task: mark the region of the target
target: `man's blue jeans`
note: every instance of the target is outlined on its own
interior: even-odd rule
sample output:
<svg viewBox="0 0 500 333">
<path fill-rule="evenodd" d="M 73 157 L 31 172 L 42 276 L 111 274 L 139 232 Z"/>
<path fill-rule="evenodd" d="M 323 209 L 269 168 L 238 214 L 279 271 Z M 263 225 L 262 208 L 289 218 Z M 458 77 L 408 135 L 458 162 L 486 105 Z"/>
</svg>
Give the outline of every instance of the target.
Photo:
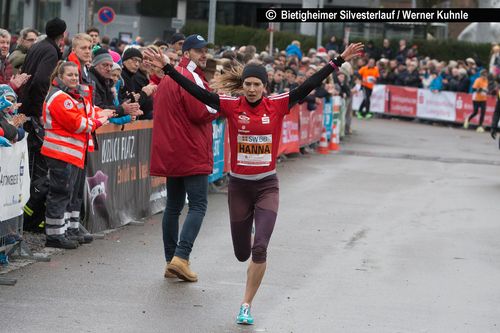
<svg viewBox="0 0 500 333">
<path fill-rule="evenodd" d="M 195 240 L 201 227 L 202 222 L 206 212 L 207 206 L 208 184 L 208 175 L 194 175 L 196 176 L 176 177 L 168 177 L 167 182 L 167 203 L 162 222 L 164 248 L 166 261 L 170 261 L 174 255 L 184 259 L 188 260 Z M 184 206 L 186 193 L 189 201 L 188 205 L 189 209 L 179 237 L 179 217 Z"/>
</svg>

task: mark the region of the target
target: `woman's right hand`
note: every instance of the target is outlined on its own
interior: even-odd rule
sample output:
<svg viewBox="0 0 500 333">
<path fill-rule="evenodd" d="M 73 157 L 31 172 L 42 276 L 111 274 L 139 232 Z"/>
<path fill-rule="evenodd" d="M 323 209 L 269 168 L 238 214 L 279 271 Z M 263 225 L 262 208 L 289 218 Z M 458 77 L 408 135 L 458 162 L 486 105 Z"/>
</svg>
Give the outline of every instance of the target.
<svg viewBox="0 0 500 333">
<path fill-rule="evenodd" d="M 109 123 L 108 118 L 107 116 L 104 116 L 97 119 L 102 125 L 105 125 Z"/>
<path fill-rule="evenodd" d="M 162 68 L 170 62 L 168 57 L 164 57 L 162 53 L 156 52 L 155 50 L 148 48 L 147 47 L 144 51 L 144 61 L 145 63 L 155 67 Z"/>
</svg>

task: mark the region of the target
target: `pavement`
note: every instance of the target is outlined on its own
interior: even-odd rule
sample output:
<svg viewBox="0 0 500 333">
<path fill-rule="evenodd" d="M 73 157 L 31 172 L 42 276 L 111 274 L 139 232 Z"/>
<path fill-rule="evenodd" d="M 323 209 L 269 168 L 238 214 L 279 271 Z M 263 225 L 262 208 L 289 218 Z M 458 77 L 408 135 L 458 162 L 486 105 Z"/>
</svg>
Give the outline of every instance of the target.
<svg viewBox="0 0 500 333">
<path fill-rule="evenodd" d="M 192 267 L 199 275 L 199 283 L 188 283 L 163 279 L 164 263 L 161 235 L 161 215 L 154 216 L 143 225 L 126 226 L 89 245 L 53 256 L 50 263 L 37 263 L 6 274 L 19 280 L 15 286 L 0 286 L 0 332 L 356 332 L 500 332 L 500 245 L 499 240 L 500 149 L 488 134 L 439 125 L 433 125 L 394 119 L 373 119 L 354 123 L 355 133 L 344 141 L 341 152 L 327 155 L 309 154 L 288 159 L 279 165 L 280 191 L 280 209 L 276 226 L 268 251 L 268 269 L 252 309 L 256 324 L 251 327 L 237 326 L 234 322 L 244 291 L 246 264 L 238 262 L 233 255 L 228 223 L 227 198 L 225 193 L 209 194 L 208 211 L 191 257 Z"/>
</svg>

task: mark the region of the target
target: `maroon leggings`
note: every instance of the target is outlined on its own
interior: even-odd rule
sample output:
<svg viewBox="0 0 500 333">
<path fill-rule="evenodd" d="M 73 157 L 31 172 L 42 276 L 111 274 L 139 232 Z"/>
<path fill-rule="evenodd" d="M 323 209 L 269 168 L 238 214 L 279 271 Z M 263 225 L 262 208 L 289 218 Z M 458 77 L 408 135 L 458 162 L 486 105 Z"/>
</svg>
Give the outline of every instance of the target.
<svg viewBox="0 0 500 333">
<path fill-rule="evenodd" d="M 240 261 L 246 261 L 252 254 L 252 261 L 256 263 L 262 263 L 266 262 L 267 250 L 268 245 L 276 220 L 279 202 L 279 182 L 276 175 L 272 175 L 257 181 L 240 179 L 230 176 L 228 194 L 229 211 L 230 217 L 231 232 L 234 250 L 236 258 Z M 253 246 L 251 242 L 252 227 L 255 219 L 255 232 Z"/>
</svg>

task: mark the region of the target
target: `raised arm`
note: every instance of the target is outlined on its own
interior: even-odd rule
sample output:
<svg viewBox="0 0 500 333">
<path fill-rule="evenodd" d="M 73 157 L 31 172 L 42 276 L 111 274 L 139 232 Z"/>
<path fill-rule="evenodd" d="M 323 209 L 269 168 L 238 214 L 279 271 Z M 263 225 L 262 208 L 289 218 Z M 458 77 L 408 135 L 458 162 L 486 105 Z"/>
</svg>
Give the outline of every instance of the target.
<svg viewBox="0 0 500 333">
<path fill-rule="evenodd" d="M 360 55 L 363 48 L 363 43 L 356 43 L 354 44 L 350 44 L 341 55 L 336 58 L 337 59 L 332 60 L 319 71 L 306 80 L 306 81 L 294 90 L 290 91 L 289 96 L 289 108 L 291 108 L 299 101 L 305 98 L 312 90 L 321 85 L 321 82 L 326 79 L 329 75 L 335 71 L 338 71 L 339 67 L 346 61 L 348 61 Z"/>
<path fill-rule="evenodd" d="M 219 110 L 220 108 L 220 101 L 218 95 L 202 88 L 176 71 L 174 67 L 167 63 L 163 68 L 164 74 L 168 75 L 190 94 L 198 100 L 214 109 Z"/>
<path fill-rule="evenodd" d="M 190 94 L 198 100 L 216 110 L 220 110 L 220 103 L 219 96 L 204 89 L 200 87 L 176 71 L 175 68 L 168 63 L 168 59 L 161 54 L 150 49 L 146 49 L 144 53 L 145 62 L 155 67 L 162 68 L 164 73 L 168 75 Z"/>
</svg>

